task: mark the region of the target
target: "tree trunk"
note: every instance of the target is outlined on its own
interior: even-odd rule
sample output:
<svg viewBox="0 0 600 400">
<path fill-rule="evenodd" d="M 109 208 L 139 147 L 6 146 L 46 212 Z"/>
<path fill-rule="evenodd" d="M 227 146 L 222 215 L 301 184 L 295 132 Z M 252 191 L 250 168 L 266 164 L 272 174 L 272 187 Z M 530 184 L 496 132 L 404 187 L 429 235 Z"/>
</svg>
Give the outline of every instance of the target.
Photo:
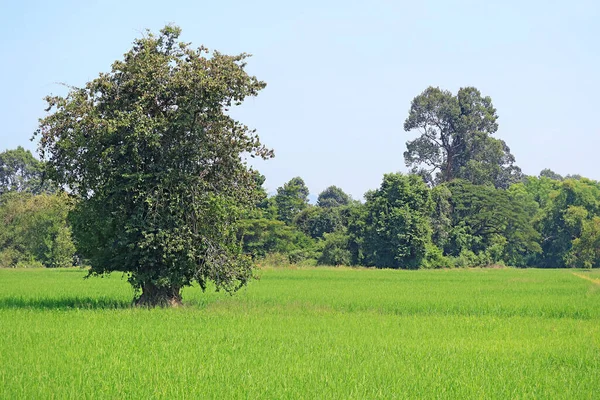
<svg viewBox="0 0 600 400">
<path fill-rule="evenodd" d="M 177 287 L 159 287 L 150 283 L 142 284 L 142 294 L 135 301 L 136 306 L 149 307 L 176 307 L 182 305 L 181 288 Z"/>
</svg>

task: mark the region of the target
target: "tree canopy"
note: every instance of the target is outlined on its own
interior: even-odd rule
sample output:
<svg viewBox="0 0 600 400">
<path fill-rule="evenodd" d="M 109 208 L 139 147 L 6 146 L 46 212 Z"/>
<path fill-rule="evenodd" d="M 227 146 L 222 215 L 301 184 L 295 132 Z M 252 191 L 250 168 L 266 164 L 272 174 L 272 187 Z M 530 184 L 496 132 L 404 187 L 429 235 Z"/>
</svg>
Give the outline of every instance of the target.
<svg viewBox="0 0 600 400">
<path fill-rule="evenodd" d="M 49 183 L 43 181 L 43 174 L 44 168 L 43 163 L 36 159 L 29 151 L 20 146 L 13 150 L 6 150 L 0 154 L 0 195 L 11 191 L 18 192 L 25 192 L 37 194 L 49 189 Z"/>
<path fill-rule="evenodd" d="M 287 223 L 291 223 L 298 214 L 308 206 L 308 199 L 309 191 L 303 179 L 299 177 L 295 177 L 277 189 L 277 193 L 274 198 L 277 207 L 279 219 Z"/>
<path fill-rule="evenodd" d="M 470 251 L 481 260 L 482 265 L 502 262 L 502 260 L 516 266 L 524 266 L 528 260 L 527 257 L 540 253 L 539 235 L 531 223 L 533 216 L 528 210 L 525 202 L 519 199 L 509 191 L 494 188 L 490 186 L 476 185 L 460 180 L 456 180 L 450 183 L 446 184 L 451 194 L 449 198 L 451 212 L 449 215 L 450 227 L 447 231 L 450 237 L 443 247 L 444 253 L 453 256 L 458 256 L 465 251 Z"/>
<path fill-rule="evenodd" d="M 431 239 L 431 230 L 429 222 L 429 215 L 431 211 L 431 204 L 430 195 L 427 187 L 417 175 L 385 174 L 380 189 L 367 193 L 365 206 L 366 212 L 366 228 L 364 234 L 364 255 L 366 264 L 380 267 L 417 269 L 426 257 L 426 251 Z"/>
<path fill-rule="evenodd" d="M 566 179 L 553 185 L 553 190 L 548 193 L 548 198 L 536 221 L 538 229 L 542 236 L 542 252 L 537 260 L 537 266 L 553 268 L 578 265 L 587 265 L 598 264 L 595 260 L 589 261 L 590 254 L 594 253 L 593 249 L 585 249 L 595 244 L 595 227 L 594 218 L 600 216 L 600 184 L 586 179 L 579 180 L 571 179 Z"/>
<path fill-rule="evenodd" d="M 470 87 L 461 88 L 455 97 L 451 92 L 431 87 L 413 99 L 408 116 L 404 124 L 405 131 L 417 130 L 421 136 L 407 142 L 407 149 L 404 154 L 406 165 L 424 178 L 426 182 L 433 184 L 448 182 L 456 178 L 461 178 L 476 184 L 492 184 L 498 187 L 506 188 L 521 178 L 521 170 L 514 164 L 515 160 L 506 144 L 502 140 L 491 137 L 498 129 L 497 114 L 490 97 L 483 97 L 477 88 Z"/>
<path fill-rule="evenodd" d="M 80 252 L 89 260 L 92 275 L 120 271 L 128 273 L 130 282 L 138 292 L 137 303 L 150 306 L 176 304 L 181 300 L 180 289 L 197 281 L 203 289 L 209 281 L 214 281 L 217 288 L 233 292 L 252 277 L 251 261 L 240 254 L 235 224 L 243 210 L 255 205 L 258 196 L 256 175 L 246 164 L 246 156 L 269 158 L 273 153 L 261 144 L 256 133 L 226 113 L 233 106 L 240 105 L 247 96 L 256 96 L 266 84 L 245 72 L 247 54 L 230 56 L 178 41 L 181 29 L 168 25 L 156 35 L 150 32 L 135 41 L 122 60 L 115 61 L 110 72 L 101 74 L 81 88 L 72 88 L 67 96 L 47 96 L 49 115 L 43 119 L 37 132 L 40 139 L 40 154 L 46 159 L 52 179 L 67 187 L 72 196 L 78 200 L 72 213 L 73 231 Z"/>
<path fill-rule="evenodd" d="M 319 207 L 330 208 L 342 206 L 349 204 L 351 200 L 350 196 L 347 194 L 340 188 L 333 185 L 328 187 L 319 194 L 317 200 L 317 204 Z"/>
</svg>

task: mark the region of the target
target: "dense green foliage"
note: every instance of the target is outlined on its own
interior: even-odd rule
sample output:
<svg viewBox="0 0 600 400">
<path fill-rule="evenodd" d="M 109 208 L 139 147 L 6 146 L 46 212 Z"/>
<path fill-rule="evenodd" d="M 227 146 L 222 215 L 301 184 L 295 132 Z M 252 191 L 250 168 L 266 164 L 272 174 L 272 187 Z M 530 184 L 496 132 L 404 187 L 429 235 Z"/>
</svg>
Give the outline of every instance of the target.
<svg viewBox="0 0 600 400">
<path fill-rule="evenodd" d="M 338 187 L 330 186 L 320 193 L 316 205 L 308 204 L 308 188 L 300 177 L 294 178 L 277 190 L 277 195 L 260 201 L 260 224 L 254 220 L 250 234 L 238 233 L 246 252 L 260 258 L 269 253 L 282 253 L 292 262 L 312 263 L 307 258 L 314 257 L 317 264 L 343 264 L 392 268 L 429 268 L 504 265 L 523 267 L 600 267 L 600 183 L 575 175 L 562 176 L 544 168 L 539 177 L 523 176 L 508 148 L 504 141 L 491 137 L 498 129 L 496 110 L 489 97 L 483 97 L 476 88 L 461 88 L 455 97 L 450 92 L 430 87 L 414 99 L 404 126 L 407 131 L 418 130 L 421 136 L 407 143 L 406 164 L 414 168 L 410 174 L 385 174 L 380 188 L 366 193 L 364 203 L 354 201 Z M 257 240 L 260 225 L 269 240 Z M 286 224 L 274 224 L 275 219 Z"/>
<path fill-rule="evenodd" d="M 44 164 L 33 156 L 31 152 L 20 147 L 0 153 L 0 266 L 9 268 L 38 266 L 53 267 L 69 267 L 75 263 L 75 248 L 71 235 L 71 227 L 66 218 L 73 204 L 66 195 L 55 195 L 56 188 L 49 179 L 44 179 Z"/>
<path fill-rule="evenodd" d="M 456 95 L 438 88 L 429 87 L 421 94 L 413 99 L 409 113 L 403 127 L 407 131 L 417 130 L 421 135 L 414 140 L 407 142 L 407 150 L 404 154 L 406 165 L 422 176 L 427 182 L 436 183 L 448 182 L 457 178 L 465 179 L 475 184 L 490 184 L 505 188 L 520 179 L 521 175 L 520 169 L 514 165 L 515 160 L 506 144 L 502 140 L 491 137 L 498 129 L 496 110 L 489 97 L 482 97 L 479 91 L 472 87 L 461 88 Z"/>
<path fill-rule="evenodd" d="M 21 147 L 0 153 L 0 210 L 6 221 L 0 232 L 0 265 L 7 266 L 23 265 L 27 260 L 49 266 L 68 266 L 76 253 L 70 238 L 71 229 L 76 240 L 77 259 L 83 258 L 97 275 L 122 270 L 140 293 L 140 304 L 178 303 L 181 289 L 196 281 L 204 288 L 210 280 L 230 292 L 244 285 L 252 276 L 252 265 L 267 259 L 279 264 L 371 266 L 408 269 L 506 265 L 522 267 L 600 267 L 600 183 L 575 175 L 562 176 L 546 167 L 538 177 L 524 176 L 505 142 L 492 136 L 498 131 L 498 115 L 491 100 L 474 87 L 461 88 L 456 94 L 431 86 L 413 99 L 403 129 L 420 134 L 408 143 L 404 158 L 412 172 L 385 174 L 379 188 L 366 192 L 364 202 L 356 201 L 334 184 L 320 192 L 315 205 L 309 203 L 309 189 L 302 177 L 291 178 L 270 197 L 263 186 L 266 178 L 246 165 L 247 157 L 272 157 L 252 130 L 229 116 L 228 111 L 247 97 L 256 95 L 266 84 L 244 72 L 246 55 L 228 56 L 178 42 L 179 28 L 168 26 L 157 36 L 150 34 L 135 41 L 132 49 L 107 72 L 80 89 L 73 88 L 66 97 L 47 97 L 50 114 L 42 120 L 38 132 L 41 155 L 48 159 L 46 166 Z M 36 197 L 53 187 L 48 182 L 57 182 L 71 197 Z M 20 192 L 34 197 L 17 197 Z"/>
<path fill-rule="evenodd" d="M 48 180 L 44 180 L 44 165 L 31 154 L 32 153 L 20 146 L 16 149 L 3 151 L 0 155 L 0 195 L 11 192 L 23 192 L 36 194 L 53 191 L 54 187 Z"/>
<path fill-rule="evenodd" d="M 446 232 L 448 237 L 442 242 L 438 243 L 445 253 L 452 256 L 459 256 L 466 253 L 478 258 L 480 265 L 505 262 L 515 266 L 526 266 L 527 258 L 540 252 L 539 235 L 531 225 L 532 215 L 528 213 L 523 203 L 508 191 L 497 189 L 492 186 L 482 186 L 474 185 L 465 181 L 456 180 L 446 184 L 450 192 L 448 200 L 450 204 L 449 225 Z"/>
<path fill-rule="evenodd" d="M 380 267 L 417 269 L 423 264 L 431 234 L 429 219 L 431 211 L 431 204 L 429 190 L 420 177 L 416 175 L 386 174 L 381 185 L 380 189 L 367 193 L 365 207 L 365 224 L 363 250 L 364 264 Z"/>
<path fill-rule="evenodd" d="M 110 72 L 101 74 L 82 88 L 73 88 L 66 97 L 47 97 L 49 115 L 41 121 L 38 132 L 41 154 L 47 158 L 48 170 L 52 179 L 65 186 L 76 200 L 72 215 L 74 236 L 77 240 L 78 250 L 90 262 L 92 275 L 121 270 L 128 274 L 130 283 L 141 292 L 137 303 L 147 305 L 179 303 L 181 289 L 195 281 L 205 288 L 208 281 L 216 281 L 217 287 L 233 292 L 252 277 L 252 265 L 248 258 L 240 254 L 235 223 L 245 209 L 256 201 L 256 175 L 246 165 L 245 156 L 269 158 L 273 154 L 262 145 L 254 131 L 231 117 L 227 111 L 248 97 L 257 95 L 266 84 L 244 72 L 246 55 L 229 56 L 216 52 L 209 55 L 206 48 L 193 49 L 190 44 L 178 41 L 179 27 L 167 26 L 157 36 L 150 33 L 135 41 L 131 50 L 113 64 Z"/>
<path fill-rule="evenodd" d="M 254 195 L 257 207 L 246 211 L 235 226 L 234 241 L 256 263 L 275 254 L 278 263 L 301 263 L 307 265 L 358 265 L 394 268 L 421 268 L 479 266 L 499 264 L 516 266 L 599 268 L 600 261 L 600 183 L 583 178 L 554 180 L 547 177 L 529 177 L 505 190 L 488 185 L 476 185 L 464 180 L 455 180 L 428 189 L 418 175 L 386 174 L 379 189 L 367 193 L 365 203 L 354 201 L 344 194 L 337 197 L 345 200 L 313 205 L 306 203 L 305 185 L 301 185 L 303 209 L 289 222 L 280 221 L 280 204 L 290 204 L 270 198 L 259 186 Z M 0 266 L 10 267 L 40 264 L 49 267 L 68 266 L 77 260 L 67 216 L 72 204 L 67 196 L 60 195 L 8 192 L 0 197 L 0 213 L 3 223 L 0 229 Z M 262 184 L 265 178 L 257 175 L 256 184 Z M 78 250 L 84 247 L 78 241 Z"/>
<path fill-rule="evenodd" d="M 263 218 L 259 219 L 244 219 L 238 225 L 238 238 L 243 244 L 244 250 L 255 258 L 262 258 L 272 253 L 287 254 L 290 262 L 300 261 L 307 258 L 310 258 L 312 254 L 305 254 L 310 251 L 314 246 L 313 240 L 297 229 L 280 221 Z"/>
<path fill-rule="evenodd" d="M 0 270 L 0 399 L 72 398 L 200 398 L 231 399 L 314 398 L 349 399 L 382 398 L 527 398 L 572 399 L 595 398 L 600 388 L 600 291 L 596 284 L 564 270 L 483 269 L 442 271 L 404 271 L 334 268 L 280 269 L 261 270 L 261 278 L 234 296 L 191 288 L 183 290 L 184 307 L 176 310 L 130 308 L 132 289 L 121 276 L 83 280 L 84 270 Z M 577 272 L 591 279 L 600 279 L 600 272 Z"/>
<path fill-rule="evenodd" d="M 365 203 L 352 201 L 329 204 L 322 202 L 312 205 L 302 201 L 303 209 L 297 212 L 292 222 L 279 221 L 280 209 L 274 197 L 263 199 L 254 219 L 246 221 L 238 234 L 245 251 L 257 259 L 273 253 L 285 255 L 292 262 L 332 265 L 356 265 L 395 268 L 425 268 L 506 265 L 522 267 L 600 267 L 600 253 L 598 246 L 600 235 L 600 183 L 583 178 L 554 180 L 547 177 L 527 177 L 505 189 L 487 185 L 474 184 L 466 180 L 457 179 L 429 188 L 418 174 L 385 174 L 380 188 L 367 193 Z"/>
<path fill-rule="evenodd" d="M 10 192 L 0 196 L 0 267 L 13 267 L 24 266 L 29 267 L 37 265 L 49 267 L 68 267 L 74 265 L 75 247 L 71 237 L 71 229 L 67 221 L 67 216 L 72 204 L 65 195 L 45 194 L 33 195 L 29 193 Z"/>
<path fill-rule="evenodd" d="M 560 182 L 554 182 L 555 189 L 549 193 L 549 199 L 546 205 L 541 211 L 537 220 L 539 230 L 542 236 L 542 252 L 538 261 L 539 266 L 546 267 L 582 266 L 593 267 L 600 267 L 600 263 L 595 246 L 595 218 L 600 217 L 600 183 L 584 179 L 577 180 L 567 179 Z"/>
<path fill-rule="evenodd" d="M 340 188 L 336 186 L 330 186 L 319 194 L 317 201 L 317 205 L 320 207 L 327 208 L 337 207 L 347 205 L 351 202 L 351 197 L 347 194 Z"/>
<path fill-rule="evenodd" d="M 277 208 L 277 215 L 280 220 L 287 223 L 291 223 L 298 214 L 308 206 L 308 199 L 309 191 L 303 179 L 299 177 L 295 177 L 281 187 L 277 189 L 277 194 L 273 197 Z"/>
</svg>

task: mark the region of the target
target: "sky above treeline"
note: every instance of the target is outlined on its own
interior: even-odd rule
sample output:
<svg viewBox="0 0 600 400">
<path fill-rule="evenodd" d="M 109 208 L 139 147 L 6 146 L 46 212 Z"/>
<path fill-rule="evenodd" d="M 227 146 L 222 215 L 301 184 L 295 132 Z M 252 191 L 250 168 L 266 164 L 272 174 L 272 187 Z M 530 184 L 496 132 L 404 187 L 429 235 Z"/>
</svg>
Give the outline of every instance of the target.
<svg viewBox="0 0 600 400">
<path fill-rule="evenodd" d="M 600 180 L 600 125 L 596 122 L 600 113 L 600 4 L 597 0 L 545 1 L 327 1 L 116 1 L 2 1 L 0 5 L 0 85 L 2 92 L 0 99 L 0 151 L 21 145 L 33 151 L 38 145 L 30 139 L 45 108 L 44 95 L 67 93 L 61 83 L 79 87 L 109 68 L 147 28 L 156 31 L 170 22 L 183 28 L 182 40 L 227 53 L 252 53 L 247 70 L 268 83 L 266 90 L 234 111 L 236 117 L 257 130 L 263 142 L 275 150 L 276 158 L 255 165 L 267 178 L 266 187 L 270 193 L 296 175 L 303 178 L 314 195 L 330 185 L 337 185 L 359 200 L 367 190 L 378 187 L 385 172 L 407 171 L 403 158 L 406 141 L 416 136 L 402 129 L 412 99 L 430 85 L 456 92 L 460 87 L 475 86 L 492 99 L 499 116 L 499 130 L 495 136 L 506 141 L 525 174 L 536 175 L 545 167 L 562 174 L 578 174 Z"/>
</svg>

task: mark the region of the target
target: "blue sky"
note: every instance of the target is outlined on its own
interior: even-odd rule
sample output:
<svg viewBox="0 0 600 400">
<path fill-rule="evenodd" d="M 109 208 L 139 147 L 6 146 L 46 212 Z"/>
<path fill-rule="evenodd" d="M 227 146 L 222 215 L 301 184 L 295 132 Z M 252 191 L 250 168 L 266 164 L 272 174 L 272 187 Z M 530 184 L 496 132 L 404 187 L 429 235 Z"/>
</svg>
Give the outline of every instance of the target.
<svg viewBox="0 0 600 400">
<path fill-rule="evenodd" d="M 275 149 L 276 158 L 256 165 L 267 178 L 266 187 L 271 192 L 294 176 L 302 176 L 314 195 L 333 183 L 358 198 L 380 184 L 384 172 L 406 171 L 402 155 L 406 141 L 414 136 L 402 130 L 411 100 L 430 85 L 454 91 L 463 86 L 474 86 L 492 98 L 500 116 L 497 137 L 506 140 L 524 173 L 537 175 L 546 166 L 562 174 L 577 173 L 600 180 L 600 126 L 597 121 L 600 112 L 600 2 L 595 0 L 553 1 L 311 1 L 292 2 L 278 1 L 33 1 L 11 2 L 3 0 L 0 6 L 0 88 L 0 151 L 21 145 L 34 151 L 36 144 L 29 141 L 44 110 L 44 95 L 65 93 L 57 81 L 77 86 L 110 69 L 111 63 L 122 55 L 145 29 L 157 30 L 169 22 L 182 27 L 182 39 L 227 53 L 252 52 L 248 70 L 269 84 L 266 89 L 234 112 L 237 118 L 257 129 L 264 143 Z"/>
</svg>

